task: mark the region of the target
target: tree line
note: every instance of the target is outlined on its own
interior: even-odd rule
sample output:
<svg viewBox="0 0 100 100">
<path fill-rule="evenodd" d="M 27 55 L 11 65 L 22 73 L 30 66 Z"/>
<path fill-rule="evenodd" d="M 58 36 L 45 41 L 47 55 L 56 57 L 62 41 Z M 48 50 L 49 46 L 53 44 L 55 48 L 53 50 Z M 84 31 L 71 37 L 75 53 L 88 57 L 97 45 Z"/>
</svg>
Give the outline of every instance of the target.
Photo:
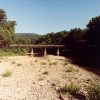
<svg viewBox="0 0 100 100">
<path fill-rule="evenodd" d="M 86 64 L 95 66 L 99 66 L 100 64 L 100 16 L 98 16 L 93 18 L 88 22 L 88 23 L 85 29 L 76 28 L 69 30 L 71 31 L 67 31 L 65 30 L 60 32 L 54 33 L 55 32 L 49 33 L 43 36 L 35 41 L 35 44 L 62 44 L 66 46 L 67 47 L 63 50 L 64 54 L 64 55 L 77 58 L 81 60 L 76 60 L 77 63 L 79 61 L 80 65 L 81 64 Z"/>
<path fill-rule="evenodd" d="M 65 47 L 62 51 L 61 49 L 62 54 L 63 54 L 70 57 L 80 59 L 82 64 L 86 64 L 98 66 L 100 65 L 100 16 L 95 17 L 90 20 L 87 25 L 85 29 L 75 28 L 74 28 L 69 31 L 66 30 L 54 33 L 55 32 L 47 33 L 47 34 L 34 39 L 35 38 L 31 39 L 28 38 L 28 40 L 23 38 L 16 37 L 15 30 L 16 21 L 8 21 L 7 18 L 6 12 L 2 9 L 0 9 L 0 46 L 1 48 L 8 47 L 9 47 L 10 44 L 27 44 L 61 44 L 65 45 Z M 76 61 L 77 63 L 77 60 Z"/>
<path fill-rule="evenodd" d="M 11 21 L 7 20 L 7 16 L 5 11 L 2 9 L 0 9 L 0 47 L 2 47 L 2 48 L 6 46 L 6 47 L 10 45 L 10 44 L 14 42 L 15 36 L 15 29 L 16 21 Z"/>
</svg>

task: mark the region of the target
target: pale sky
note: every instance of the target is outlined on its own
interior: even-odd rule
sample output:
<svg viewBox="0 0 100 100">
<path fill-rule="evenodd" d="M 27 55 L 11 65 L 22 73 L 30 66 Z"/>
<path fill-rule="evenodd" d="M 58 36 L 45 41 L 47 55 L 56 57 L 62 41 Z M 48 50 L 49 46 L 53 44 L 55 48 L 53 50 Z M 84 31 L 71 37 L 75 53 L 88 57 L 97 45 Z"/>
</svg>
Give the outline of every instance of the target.
<svg viewBox="0 0 100 100">
<path fill-rule="evenodd" d="M 92 17 L 99 16 L 100 14 L 100 0 L 0 0 L 0 8 L 4 9 L 6 11 L 8 18 L 8 20 L 15 20 L 17 23 L 16 29 L 16 33 L 30 33 L 45 34 L 51 32 L 56 32 L 65 30 L 69 30 L 76 27 L 85 28 L 86 26 L 86 25 Z"/>
</svg>

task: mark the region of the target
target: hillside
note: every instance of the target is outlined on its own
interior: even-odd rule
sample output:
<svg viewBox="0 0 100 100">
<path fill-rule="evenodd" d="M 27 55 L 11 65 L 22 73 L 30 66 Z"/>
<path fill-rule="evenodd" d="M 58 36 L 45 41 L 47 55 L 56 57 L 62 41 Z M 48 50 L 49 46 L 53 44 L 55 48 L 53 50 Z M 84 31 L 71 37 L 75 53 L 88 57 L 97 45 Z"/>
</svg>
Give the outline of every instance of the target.
<svg viewBox="0 0 100 100">
<path fill-rule="evenodd" d="M 16 35 L 17 37 L 23 39 L 21 38 L 28 39 L 35 39 L 41 37 L 41 35 L 33 33 L 16 33 Z"/>
</svg>

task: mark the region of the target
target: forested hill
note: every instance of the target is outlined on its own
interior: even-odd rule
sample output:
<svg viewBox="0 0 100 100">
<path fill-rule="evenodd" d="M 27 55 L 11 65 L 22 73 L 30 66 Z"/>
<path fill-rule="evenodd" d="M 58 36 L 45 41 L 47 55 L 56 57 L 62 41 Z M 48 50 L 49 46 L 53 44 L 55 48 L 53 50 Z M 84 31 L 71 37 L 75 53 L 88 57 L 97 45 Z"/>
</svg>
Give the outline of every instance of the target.
<svg viewBox="0 0 100 100">
<path fill-rule="evenodd" d="M 40 38 L 41 36 L 41 35 L 34 33 L 16 33 L 16 37 L 20 38 L 29 39 Z"/>
<path fill-rule="evenodd" d="M 21 44 L 33 44 L 34 42 L 35 41 L 43 36 L 38 34 L 32 33 L 15 33 L 15 36 L 16 38 L 14 43 Z"/>
</svg>

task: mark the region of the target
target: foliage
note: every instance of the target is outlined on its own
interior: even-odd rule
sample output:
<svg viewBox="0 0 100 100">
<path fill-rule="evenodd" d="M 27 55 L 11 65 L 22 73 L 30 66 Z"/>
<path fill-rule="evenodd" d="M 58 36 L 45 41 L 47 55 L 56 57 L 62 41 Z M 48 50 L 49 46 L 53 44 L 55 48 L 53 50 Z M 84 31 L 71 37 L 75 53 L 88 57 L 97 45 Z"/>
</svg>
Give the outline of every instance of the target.
<svg viewBox="0 0 100 100">
<path fill-rule="evenodd" d="M 18 63 L 17 66 L 22 66 L 22 64 Z"/>
<path fill-rule="evenodd" d="M 24 55 L 28 52 L 27 51 L 26 49 L 22 49 L 18 48 L 19 49 L 0 49 L 0 56 L 11 56 L 20 55 Z"/>
<path fill-rule="evenodd" d="M 15 32 L 15 28 L 16 22 L 14 21 L 7 21 L 7 19 L 6 12 L 2 9 L 0 9 L 0 41 L 2 46 L 4 47 L 5 46 L 9 46 L 9 44 L 13 43 L 15 35 L 14 32 Z"/>
<path fill-rule="evenodd" d="M 16 44 L 34 44 L 34 43 L 37 39 L 41 37 L 42 36 L 34 33 L 17 33 L 15 34 L 16 36 L 15 40 L 16 38 L 15 43 Z"/>
<path fill-rule="evenodd" d="M 48 71 L 44 71 L 46 72 L 44 72 L 42 73 L 46 75 L 49 74 Z"/>
<path fill-rule="evenodd" d="M 16 22 L 14 21 L 8 21 L 7 18 L 6 12 L 2 9 L 0 9 L 0 47 L 3 48 L 9 48 L 9 45 L 14 43 L 15 44 L 49 44 L 53 44 L 58 45 L 56 44 L 61 44 L 65 45 L 65 48 L 61 49 L 60 51 L 62 55 L 67 56 L 74 57 L 80 60 L 81 61 L 76 61 L 76 63 L 80 63 L 94 66 L 99 66 L 100 64 L 100 16 L 95 17 L 91 19 L 87 25 L 87 28 L 83 29 L 78 28 L 74 28 L 69 31 L 66 31 L 66 30 L 54 33 L 55 32 L 48 33 L 45 35 L 30 34 L 22 34 L 18 35 L 17 33 L 15 36 L 15 28 Z M 22 52 L 25 52 L 29 49 L 22 49 L 22 50 L 18 48 L 18 49 L 11 52 L 14 52 L 16 54 L 25 54 Z M 48 53 L 54 54 L 56 51 L 55 47 L 54 49 L 48 49 Z M 35 51 L 39 51 L 38 49 Z M 40 50 L 43 51 L 43 49 Z"/>
<path fill-rule="evenodd" d="M 4 77 L 10 77 L 12 73 L 11 71 L 7 70 L 1 75 Z"/>
<path fill-rule="evenodd" d="M 71 82 L 70 84 L 63 87 L 63 88 L 65 92 L 69 92 L 70 94 L 74 95 L 74 96 L 78 94 L 79 90 L 79 87 L 73 83 Z"/>
<path fill-rule="evenodd" d="M 61 50 L 60 49 L 61 54 L 65 55 L 63 56 L 67 56 L 76 57 L 74 58 L 79 59 L 79 61 L 75 61 L 75 63 L 86 64 L 84 65 L 93 66 L 99 66 L 100 64 L 100 16 L 94 18 L 92 18 L 85 29 L 76 28 L 72 29 L 69 31 L 64 31 L 53 33 L 55 32 L 49 33 L 41 37 L 35 41 L 35 44 L 61 44 L 65 45 L 65 48 Z M 54 53 L 54 50 L 50 50 L 49 48 L 48 53 L 49 51 L 53 53 Z"/>
<path fill-rule="evenodd" d="M 98 83 L 93 83 L 95 84 L 90 84 L 87 89 L 87 96 L 88 94 L 87 99 L 90 100 L 100 100 L 100 84 Z"/>
</svg>

